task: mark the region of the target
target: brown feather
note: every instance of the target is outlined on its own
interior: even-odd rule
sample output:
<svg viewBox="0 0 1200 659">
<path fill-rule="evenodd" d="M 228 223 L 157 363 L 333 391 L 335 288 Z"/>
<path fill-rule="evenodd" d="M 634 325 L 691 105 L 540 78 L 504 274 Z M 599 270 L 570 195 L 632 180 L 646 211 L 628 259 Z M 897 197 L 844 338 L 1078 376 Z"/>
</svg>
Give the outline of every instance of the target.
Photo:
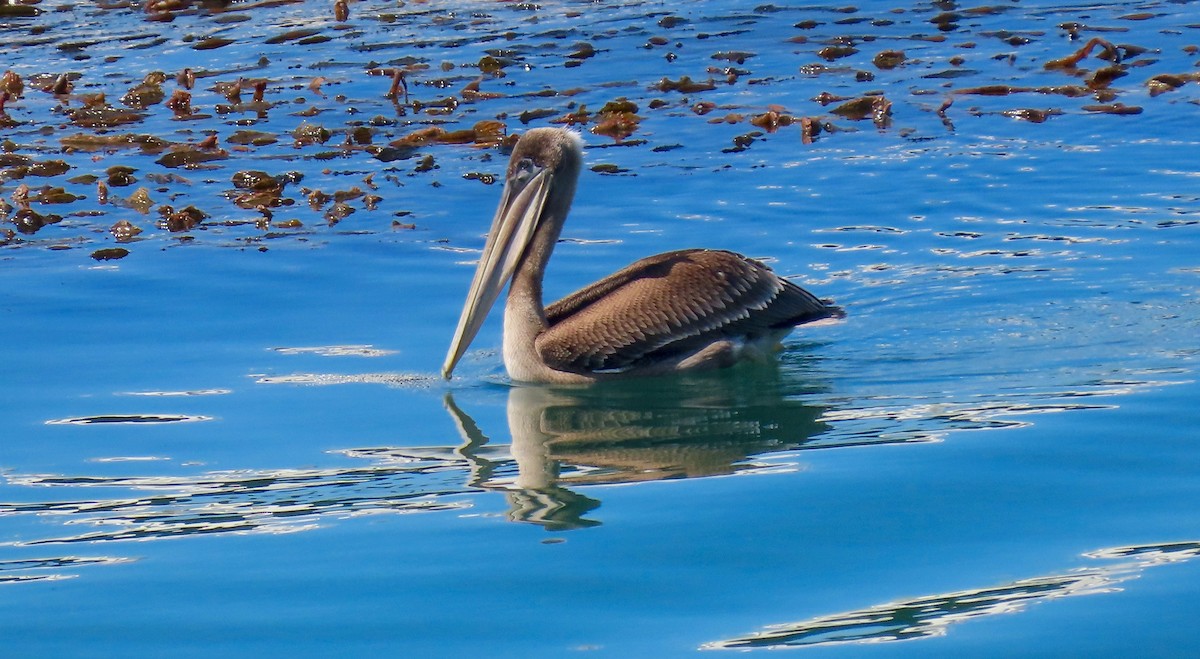
<svg viewBox="0 0 1200 659">
<path fill-rule="evenodd" d="M 646 258 L 547 307 L 548 328 L 536 340 L 536 350 L 551 368 L 575 372 L 618 371 L 697 349 L 723 336 L 751 339 L 813 320 L 839 315 L 840 311 L 772 272 L 766 265 L 731 252 L 715 250 L 680 250 Z"/>
</svg>

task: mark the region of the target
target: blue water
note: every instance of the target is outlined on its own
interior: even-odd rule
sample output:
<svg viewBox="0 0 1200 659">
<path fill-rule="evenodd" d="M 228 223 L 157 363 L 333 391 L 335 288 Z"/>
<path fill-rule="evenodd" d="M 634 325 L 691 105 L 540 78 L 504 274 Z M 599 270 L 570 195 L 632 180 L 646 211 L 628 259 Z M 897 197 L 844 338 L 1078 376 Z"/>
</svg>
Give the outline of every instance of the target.
<svg viewBox="0 0 1200 659">
<path fill-rule="evenodd" d="M 663 656 L 782 647 L 831 656 L 1188 656 L 1200 607 L 1196 384 L 1200 306 L 1195 65 L 1200 13 L 1188 4 L 1012 2 L 981 12 L 925 4 L 746 8 L 723 2 L 663 4 L 359 3 L 341 25 L 328 6 L 307 3 L 184 8 L 170 22 L 148 21 L 142 9 L 80 5 L 0 22 L 6 65 L 27 81 L 23 95 L 7 102 L 6 153 L 69 163 L 67 174 L 21 177 L 3 167 L 0 270 L 0 631 L 11 656 Z M 449 384 L 436 376 L 500 188 L 464 174 L 502 174 L 503 150 L 437 143 L 390 156 L 379 149 L 423 126 L 460 130 L 497 117 L 511 134 L 625 96 L 642 120 L 623 142 L 583 129 L 588 148 L 579 192 L 545 285 L 553 299 L 649 254 L 689 246 L 726 247 L 755 257 L 848 310 L 844 322 L 794 333 L 776 366 L 746 366 L 707 376 L 568 390 L 513 386 L 502 371 L 499 318 L 491 319 Z M 69 121 L 83 94 L 103 92 L 112 106 L 150 70 L 168 71 L 167 97 L 182 66 L 199 71 L 190 119 L 154 104 L 136 124 L 95 130 Z M 137 148 L 64 149 L 64 136 L 153 133 L 180 146 L 216 133 L 228 158 L 171 169 Z M 1088 56 L 1075 72 L 1044 69 L 1096 35 L 1125 49 L 1124 76 L 1080 98 L 1044 88 L 1078 84 L 1107 62 Z M 234 204 L 233 173 L 300 171 L 264 225 L 261 212 Z M 29 234 L 17 231 L 17 186 L 61 186 L 84 199 L 29 207 L 64 218 Z M 120 164 L 136 168 L 137 184 L 108 190 L 122 200 L 144 185 L 155 203 L 147 213 L 96 199 L 96 183 L 68 180 Z M 890 122 L 842 118 L 812 99 L 822 91 L 849 98 L 880 91 L 893 103 Z M 213 82 L 266 78 L 268 109 L 220 113 Z M 332 224 L 306 194 L 357 188 L 382 199 Z M 838 128 L 805 145 L 798 122 L 770 134 L 748 122 L 773 107 Z M 479 89 L 504 95 L 428 111 L 480 77 L 479 61 L 488 53 L 513 60 Z M 198 207 L 211 217 L 187 232 L 157 227 L 162 205 Z M 33 89 L 35 74 L 80 73 L 69 99 Z M 405 66 L 409 99 L 384 99 L 390 80 L 366 71 Z M 318 122 L 334 133 L 325 145 L 292 143 L 301 122 Z M 276 144 L 242 148 L 226 140 L 238 129 L 274 133 Z M 309 45 L 267 40 L 301 26 L 330 40 Z M 346 142 L 348 131 L 381 116 L 369 149 Z M 871 64 L 881 49 L 903 49 L 906 63 L 890 71 Z M 714 89 L 682 93 L 656 87 L 685 75 Z M 860 52 L 828 63 L 816 52 L 849 40 Z M 144 232 L 118 245 L 108 228 L 124 218 Z M 1143 109 L 1127 116 L 1084 109 L 1112 101 Z M 225 47 L 197 52 L 190 45 L 209 35 L 234 39 Z M 1158 94 L 1148 79 L 1178 75 L 1183 85 Z M 1001 113 L 1058 109 L 1040 124 Z M 984 85 L 1011 85 L 1006 95 L 960 93 Z M 95 250 L 116 247 L 128 256 L 97 261 Z M 523 124 L 519 114 L 535 108 L 554 112 Z M 597 52 L 567 66 L 585 41 Z M 759 131 L 740 152 L 733 138 Z"/>
</svg>

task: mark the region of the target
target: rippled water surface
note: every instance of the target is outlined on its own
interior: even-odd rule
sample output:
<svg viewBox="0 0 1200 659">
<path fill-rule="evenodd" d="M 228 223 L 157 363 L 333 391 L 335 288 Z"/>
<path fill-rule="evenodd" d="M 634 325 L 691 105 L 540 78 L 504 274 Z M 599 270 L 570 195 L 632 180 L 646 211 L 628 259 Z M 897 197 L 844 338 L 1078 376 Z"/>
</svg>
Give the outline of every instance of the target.
<svg viewBox="0 0 1200 659">
<path fill-rule="evenodd" d="M 664 656 L 777 648 L 847 656 L 1183 656 L 1196 646 L 1200 583 L 1200 492 L 1196 369 L 1200 331 L 1199 9 L 1189 2 L 861 3 L 857 4 L 398 2 L 306 3 L 141 2 L 0 6 L 3 111 L 0 127 L 0 631 L 12 656 Z M 511 386 L 501 367 L 499 318 L 488 323 L 451 383 L 436 375 L 495 204 L 511 140 L 531 126 L 574 125 L 588 143 L 581 187 L 545 283 L 553 299 L 651 253 L 692 246 L 725 247 L 753 256 L 848 310 L 844 322 L 794 333 L 775 366 L 742 366 L 719 374 L 580 389 Z"/>
</svg>

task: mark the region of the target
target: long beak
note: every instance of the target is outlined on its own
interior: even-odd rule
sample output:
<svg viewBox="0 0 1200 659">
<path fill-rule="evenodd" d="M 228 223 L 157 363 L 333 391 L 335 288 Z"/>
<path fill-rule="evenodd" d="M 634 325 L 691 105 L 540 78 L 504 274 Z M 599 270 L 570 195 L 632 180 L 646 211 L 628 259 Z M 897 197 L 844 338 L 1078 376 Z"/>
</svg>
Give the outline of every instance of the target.
<svg viewBox="0 0 1200 659">
<path fill-rule="evenodd" d="M 511 179 L 507 181 L 485 245 L 474 275 L 459 322 L 442 368 L 442 377 L 449 379 L 455 366 L 480 329 L 488 313 L 506 284 L 510 281 L 516 268 L 532 239 L 552 184 L 551 170 L 541 170 L 522 183 Z"/>
</svg>

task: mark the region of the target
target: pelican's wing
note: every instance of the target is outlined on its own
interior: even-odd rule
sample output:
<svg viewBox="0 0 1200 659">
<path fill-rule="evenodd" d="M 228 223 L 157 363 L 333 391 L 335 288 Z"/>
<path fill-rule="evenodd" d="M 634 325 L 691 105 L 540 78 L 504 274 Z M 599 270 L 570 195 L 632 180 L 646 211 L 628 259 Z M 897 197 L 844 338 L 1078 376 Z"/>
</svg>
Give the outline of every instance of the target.
<svg viewBox="0 0 1200 659">
<path fill-rule="evenodd" d="M 749 337 L 840 314 L 840 310 L 825 303 L 803 289 L 779 277 L 761 263 L 728 251 L 706 250 L 684 250 L 648 257 L 547 307 L 548 329 L 537 338 L 535 347 L 546 364 L 555 369 L 576 372 L 619 371 L 651 360 L 688 351 L 720 335 Z"/>
</svg>

